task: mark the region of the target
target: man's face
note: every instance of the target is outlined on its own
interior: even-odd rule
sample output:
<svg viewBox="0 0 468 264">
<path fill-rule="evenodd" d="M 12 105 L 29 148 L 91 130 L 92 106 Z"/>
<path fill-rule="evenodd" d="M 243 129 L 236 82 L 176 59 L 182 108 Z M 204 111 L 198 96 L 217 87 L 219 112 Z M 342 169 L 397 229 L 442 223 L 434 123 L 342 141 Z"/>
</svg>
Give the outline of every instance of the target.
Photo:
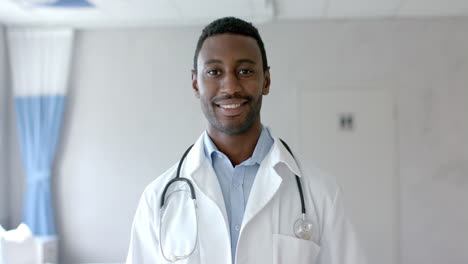
<svg viewBox="0 0 468 264">
<path fill-rule="evenodd" d="M 204 42 L 198 56 L 197 65 L 197 72 L 192 71 L 192 85 L 196 96 L 200 101 L 203 112 L 211 127 L 225 134 L 234 135 L 244 133 L 256 122 L 260 122 L 260 112 L 262 100 L 262 96 L 268 94 L 270 82 L 269 70 L 263 71 L 261 52 L 255 39 L 247 36 L 228 34 L 221 34 L 207 38 Z"/>
</svg>

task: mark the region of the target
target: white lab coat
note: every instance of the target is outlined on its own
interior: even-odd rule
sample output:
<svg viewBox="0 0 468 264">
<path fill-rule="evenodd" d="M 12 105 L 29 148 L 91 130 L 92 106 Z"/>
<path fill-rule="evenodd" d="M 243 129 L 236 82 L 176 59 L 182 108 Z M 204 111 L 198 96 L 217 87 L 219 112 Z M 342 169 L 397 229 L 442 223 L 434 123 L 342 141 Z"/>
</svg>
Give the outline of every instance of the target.
<svg viewBox="0 0 468 264">
<path fill-rule="evenodd" d="M 295 160 L 276 137 L 273 146 L 261 164 L 257 174 L 247 203 L 239 236 L 236 255 L 236 263 L 269 264 L 366 264 L 352 227 L 345 216 L 339 188 L 331 178 L 316 170 L 303 174 Z M 204 153 L 202 136 L 188 154 L 180 175 L 192 181 L 197 197 L 199 226 L 197 248 L 191 257 L 175 263 L 231 264 L 230 234 L 227 214 L 221 189 L 214 171 Z M 162 192 L 168 181 L 174 177 L 177 169 L 177 164 L 147 186 L 142 196 L 132 226 L 130 246 L 126 264 L 154 264 L 171 263 L 163 258 L 159 244 L 159 212 Z M 301 203 L 294 174 L 300 175 L 303 186 L 307 217 L 313 224 L 312 240 L 302 240 L 295 236 L 293 227 L 296 220 L 301 217 Z M 175 232 L 174 236 L 184 236 Z"/>
</svg>

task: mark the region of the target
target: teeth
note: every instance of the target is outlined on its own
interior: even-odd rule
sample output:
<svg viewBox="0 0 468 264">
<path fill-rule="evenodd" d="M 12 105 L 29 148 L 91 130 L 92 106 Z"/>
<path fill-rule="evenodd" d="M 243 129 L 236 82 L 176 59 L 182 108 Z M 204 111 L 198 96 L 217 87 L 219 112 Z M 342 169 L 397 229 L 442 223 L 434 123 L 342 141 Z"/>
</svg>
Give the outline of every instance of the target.
<svg viewBox="0 0 468 264">
<path fill-rule="evenodd" d="M 233 108 L 237 108 L 241 106 L 241 104 L 232 104 L 230 105 L 219 105 L 223 108 L 227 108 L 231 109 Z"/>
</svg>

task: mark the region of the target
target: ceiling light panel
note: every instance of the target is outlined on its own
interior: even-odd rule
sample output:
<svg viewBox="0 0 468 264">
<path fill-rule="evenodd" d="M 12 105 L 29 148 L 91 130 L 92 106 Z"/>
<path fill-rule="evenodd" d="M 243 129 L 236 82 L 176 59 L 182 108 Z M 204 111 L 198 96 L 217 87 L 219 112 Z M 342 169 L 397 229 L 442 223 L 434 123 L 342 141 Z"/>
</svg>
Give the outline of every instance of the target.
<svg viewBox="0 0 468 264">
<path fill-rule="evenodd" d="M 89 1 L 85 0 L 33 0 L 19 0 L 27 4 L 38 7 L 63 8 L 90 8 L 94 7 Z"/>
<path fill-rule="evenodd" d="M 109 20 L 110 18 L 108 15 L 96 9 L 88 9 L 84 10 L 76 9 L 67 9 L 45 8 L 31 10 L 29 13 L 34 20 L 29 23 L 35 23 L 39 25 L 63 25 L 72 26 L 76 24 L 79 25 L 94 23 L 98 23 L 101 21 Z"/>
<path fill-rule="evenodd" d="M 328 8 L 326 12 L 326 16 L 332 18 L 364 17 L 387 17 L 394 16 L 402 0 L 352 0 L 354 1 L 346 0 L 330 0 Z"/>
<path fill-rule="evenodd" d="M 196 1 L 190 0 L 174 0 L 173 2 L 180 15 L 181 19 L 188 21 L 209 21 L 216 18 L 228 16 L 234 16 L 243 18 L 247 18 L 253 21 L 259 20 L 273 16 L 273 8 L 270 2 L 264 1 L 263 2 L 246 0 L 233 1 L 227 0 L 200 0 Z"/>
<path fill-rule="evenodd" d="M 179 15 L 174 5 L 167 1 L 158 0 L 154 1 L 144 0 L 92 0 L 92 2 L 102 10 L 112 16 L 120 19 L 129 20 L 139 21 L 144 20 L 153 20 L 155 21 L 160 20 L 177 19 Z"/>
<path fill-rule="evenodd" d="M 276 0 L 277 17 L 281 19 L 295 19 L 299 18 L 305 19 L 310 18 L 314 19 L 323 17 L 325 9 L 326 9 L 328 0 Z"/>
<path fill-rule="evenodd" d="M 468 14 L 468 0 L 406 0 L 398 12 L 397 16 L 443 16 L 464 15 Z"/>
</svg>

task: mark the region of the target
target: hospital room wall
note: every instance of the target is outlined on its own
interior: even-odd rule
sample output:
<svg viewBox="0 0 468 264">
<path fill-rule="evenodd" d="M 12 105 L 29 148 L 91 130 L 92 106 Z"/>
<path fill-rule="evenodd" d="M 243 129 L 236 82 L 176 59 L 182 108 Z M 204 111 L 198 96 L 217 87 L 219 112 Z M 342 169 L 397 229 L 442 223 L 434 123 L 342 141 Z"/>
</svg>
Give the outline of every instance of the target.
<svg viewBox="0 0 468 264">
<path fill-rule="evenodd" d="M 308 122 L 296 118 L 297 89 L 382 89 L 391 91 L 396 97 L 398 136 L 397 141 L 401 230 L 400 243 L 402 264 L 425 263 L 467 263 L 466 243 L 468 211 L 464 209 L 468 200 L 468 96 L 468 19 L 452 18 L 448 19 L 422 19 L 302 22 L 283 22 L 260 26 L 269 56 L 272 78 L 271 94 L 264 99 L 263 118 L 276 135 L 288 140 L 293 148 L 298 146 L 295 130 L 299 122 Z M 131 222 L 141 192 L 149 182 L 178 160 L 183 150 L 197 138 L 204 126 L 204 120 L 190 87 L 191 58 L 200 27 L 174 28 L 82 31 L 77 35 L 64 128 L 54 174 L 54 190 L 62 263 L 97 262 L 117 262 L 123 260 L 127 249 Z M 11 176 L 11 224 L 16 225 L 21 219 L 23 179 L 15 128 L 11 122 Z"/>
<path fill-rule="evenodd" d="M 7 147 L 8 131 L 8 125 L 7 121 L 8 117 L 8 103 L 7 70 L 6 41 L 4 28 L 0 23 L 0 223 L 3 227 L 8 228 L 9 197 L 8 178 L 8 151 Z"/>
</svg>

